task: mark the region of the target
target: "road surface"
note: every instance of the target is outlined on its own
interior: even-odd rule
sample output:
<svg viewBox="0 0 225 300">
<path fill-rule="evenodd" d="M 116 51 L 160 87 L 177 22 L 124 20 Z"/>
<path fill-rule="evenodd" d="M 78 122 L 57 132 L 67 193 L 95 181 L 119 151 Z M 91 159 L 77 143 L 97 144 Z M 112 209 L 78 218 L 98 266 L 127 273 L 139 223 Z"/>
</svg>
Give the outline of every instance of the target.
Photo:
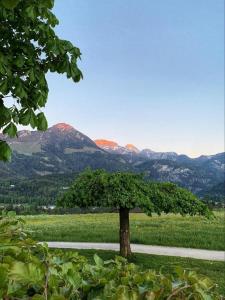
<svg viewBox="0 0 225 300">
<path fill-rule="evenodd" d="M 177 247 L 157 246 L 137 244 L 131 244 L 131 249 L 133 253 L 139 253 L 159 255 L 170 256 L 185 257 L 206 260 L 221 261 L 225 261 L 225 252 L 223 251 L 207 250 L 201 249 L 185 248 Z M 104 250 L 108 250 L 119 251 L 119 244 L 113 243 L 101 243 L 67 242 L 47 242 L 50 248 L 74 249 L 89 249 Z"/>
</svg>

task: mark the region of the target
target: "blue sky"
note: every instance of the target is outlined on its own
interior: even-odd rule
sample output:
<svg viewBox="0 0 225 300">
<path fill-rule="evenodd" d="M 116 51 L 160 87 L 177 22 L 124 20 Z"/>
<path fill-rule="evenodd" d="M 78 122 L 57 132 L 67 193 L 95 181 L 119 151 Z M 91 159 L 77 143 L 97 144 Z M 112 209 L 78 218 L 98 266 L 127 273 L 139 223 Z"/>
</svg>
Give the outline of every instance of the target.
<svg viewBox="0 0 225 300">
<path fill-rule="evenodd" d="M 49 121 L 50 126 L 59 122 L 65 122 L 70 124 L 93 139 L 98 138 L 104 138 L 117 141 L 121 146 L 131 142 L 141 149 L 148 148 L 157 151 L 174 151 L 187 154 L 193 157 L 202 154 L 211 154 L 224 151 L 224 22 L 224 5 L 223 0 L 98 0 L 68 0 L 64 1 L 56 0 L 54 11 L 60 22 L 56 30 L 61 38 L 70 40 L 82 50 L 82 60 L 79 65 L 83 72 L 85 78 L 82 82 L 75 84 L 61 75 L 49 74 L 48 79 L 50 91 L 49 98 L 45 111 Z"/>
</svg>

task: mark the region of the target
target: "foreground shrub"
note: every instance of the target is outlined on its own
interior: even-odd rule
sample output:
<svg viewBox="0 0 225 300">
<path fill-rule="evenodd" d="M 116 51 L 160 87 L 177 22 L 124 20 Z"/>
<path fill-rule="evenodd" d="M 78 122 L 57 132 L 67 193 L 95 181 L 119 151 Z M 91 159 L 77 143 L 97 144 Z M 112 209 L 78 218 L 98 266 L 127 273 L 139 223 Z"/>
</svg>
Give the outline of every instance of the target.
<svg viewBox="0 0 225 300">
<path fill-rule="evenodd" d="M 173 274 L 163 275 L 152 270 L 142 271 L 138 266 L 128 263 L 126 259 L 117 256 L 115 260 L 104 261 L 96 255 L 94 257 L 95 264 L 89 264 L 86 259 L 75 252 L 54 251 L 50 251 L 47 244 L 39 244 L 31 239 L 28 234 L 24 232 L 23 227 L 24 222 L 22 218 L 18 218 L 12 213 L 3 214 L 0 218 L 0 299 L 8 300 L 15 299 L 31 299 L 38 300 L 47 299 L 54 300 L 73 299 L 102 300 L 106 299 L 131 300 L 144 299 L 148 300 L 165 299 L 205 299 L 209 300 L 214 299 L 223 299 L 216 293 L 216 285 L 212 283 L 210 279 L 199 275 L 195 272 L 177 268 Z"/>
</svg>

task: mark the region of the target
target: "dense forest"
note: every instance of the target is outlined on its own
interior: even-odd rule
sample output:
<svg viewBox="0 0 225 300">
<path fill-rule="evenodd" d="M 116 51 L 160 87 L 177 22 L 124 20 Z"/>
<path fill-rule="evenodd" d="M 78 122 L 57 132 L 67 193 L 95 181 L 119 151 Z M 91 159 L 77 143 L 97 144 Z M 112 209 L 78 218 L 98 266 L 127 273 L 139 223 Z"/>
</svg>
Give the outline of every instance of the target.
<svg viewBox="0 0 225 300">
<path fill-rule="evenodd" d="M 49 205 L 54 204 L 57 197 L 58 196 L 69 187 L 77 174 L 73 173 L 66 176 L 64 174 L 60 174 L 41 176 L 32 177 L 29 179 L 16 178 L 3 180 L 3 178 L 0 182 L 0 203 L 9 204 L 24 204 Z"/>
</svg>

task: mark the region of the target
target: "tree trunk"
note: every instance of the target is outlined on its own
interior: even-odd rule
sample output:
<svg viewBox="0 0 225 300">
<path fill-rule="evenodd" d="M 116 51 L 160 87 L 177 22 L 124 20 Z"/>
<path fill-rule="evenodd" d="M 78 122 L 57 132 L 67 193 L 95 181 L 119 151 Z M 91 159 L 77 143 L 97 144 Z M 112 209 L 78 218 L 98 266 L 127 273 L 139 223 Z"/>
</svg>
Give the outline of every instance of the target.
<svg viewBox="0 0 225 300">
<path fill-rule="evenodd" d="M 123 208 L 121 207 L 119 211 L 120 221 L 120 255 L 124 257 L 129 257 L 127 256 L 131 255 L 130 241 L 130 237 L 129 218 L 129 209 L 127 208 Z"/>
</svg>

